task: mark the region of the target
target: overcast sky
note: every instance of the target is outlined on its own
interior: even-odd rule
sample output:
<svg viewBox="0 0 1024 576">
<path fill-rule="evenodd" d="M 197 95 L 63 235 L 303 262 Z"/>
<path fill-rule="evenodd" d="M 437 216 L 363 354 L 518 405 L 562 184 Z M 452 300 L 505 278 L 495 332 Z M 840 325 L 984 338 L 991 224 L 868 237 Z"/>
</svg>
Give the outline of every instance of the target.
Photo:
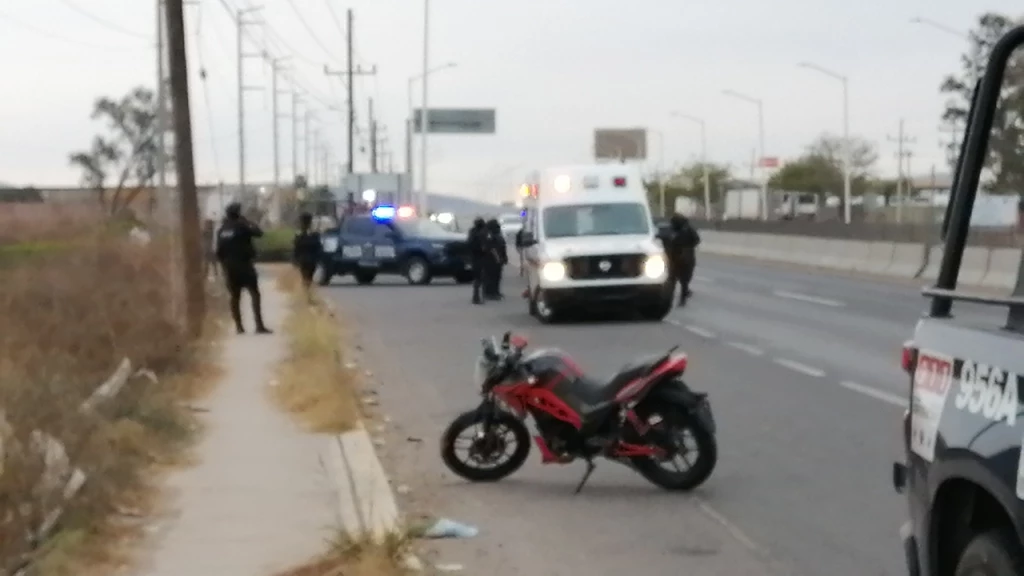
<svg viewBox="0 0 1024 576">
<path fill-rule="evenodd" d="M 843 0 L 640 0 L 630 3 L 619 0 L 434 0 L 431 4 L 431 65 L 455 62 L 457 67 L 431 75 L 429 104 L 440 107 L 496 107 L 498 131 L 494 136 L 433 136 L 429 144 L 429 189 L 488 200 L 510 194 L 529 169 L 589 159 L 594 127 L 648 127 L 651 133 L 649 167 L 655 169 L 663 153 L 666 168 L 696 159 L 700 152 L 697 127 L 671 115 L 675 111 L 707 118 L 709 158 L 745 172 L 757 142 L 756 107 L 720 94 L 724 88 L 746 93 L 764 101 L 767 156 L 795 156 L 818 132 L 842 130 L 840 82 L 796 66 L 805 59 L 850 77 L 851 131 L 880 144 L 879 172 L 895 173 L 895 144 L 888 142 L 903 117 L 913 144 L 915 172 L 926 172 L 934 162 L 943 168 L 939 124 L 943 100 L 936 90 L 944 75 L 958 69 L 964 39 L 908 21 L 918 15 L 967 31 L 984 9 L 1013 13 L 1020 5 L 1015 0 L 898 0 L 886 3 Z M 100 126 L 88 117 L 97 95 L 120 96 L 136 85 L 155 86 L 155 0 L 31 0 L 0 5 L 0 51 L 3 55 L 4 88 L 0 93 L 0 181 L 17 184 L 74 185 L 79 177 L 66 161 L 69 151 L 86 147 Z M 338 69 L 344 62 L 344 36 L 332 17 L 328 2 L 344 23 L 344 9 L 354 9 L 356 57 L 362 66 L 377 65 L 378 75 L 356 81 L 357 116 L 365 134 L 367 97 L 373 97 L 398 168 L 405 163 L 403 142 L 409 78 L 422 70 L 423 0 L 206 0 L 197 0 L 188 9 L 189 48 L 197 175 L 202 182 L 238 180 L 236 52 L 233 17 L 224 6 L 261 5 L 266 28 L 251 31 L 291 58 L 302 90 L 339 109 L 344 105 L 342 83 L 323 74 L 324 62 Z M 263 89 L 247 92 L 245 119 L 248 181 L 270 180 L 273 173 L 269 68 L 252 58 L 246 65 L 247 83 Z M 339 165 L 346 153 L 342 113 L 318 106 L 320 124 Z M 281 122 L 281 174 L 292 175 L 290 119 Z M 207 72 L 206 91 L 197 76 L 201 61 Z M 290 96 L 280 97 L 281 113 L 290 112 Z M 367 169 L 367 155 L 358 154 L 356 170 Z"/>
</svg>

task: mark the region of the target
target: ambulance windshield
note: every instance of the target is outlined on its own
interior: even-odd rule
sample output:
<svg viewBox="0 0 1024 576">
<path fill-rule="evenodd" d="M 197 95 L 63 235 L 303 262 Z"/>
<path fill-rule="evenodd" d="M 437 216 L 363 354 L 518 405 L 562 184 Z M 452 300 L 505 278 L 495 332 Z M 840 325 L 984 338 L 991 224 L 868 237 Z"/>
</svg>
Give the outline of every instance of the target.
<svg viewBox="0 0 1024 576">
<path fill-rule="evenodd" d="M 650 233 L 651 223 L 647 212 L 641 203 L 606 203 L 600 204 L 569 205 L 548 207 L 543 212 L 543 222 L 545 237 L 550 238 L 609 235 L 641 235 Z"/>
</svg>

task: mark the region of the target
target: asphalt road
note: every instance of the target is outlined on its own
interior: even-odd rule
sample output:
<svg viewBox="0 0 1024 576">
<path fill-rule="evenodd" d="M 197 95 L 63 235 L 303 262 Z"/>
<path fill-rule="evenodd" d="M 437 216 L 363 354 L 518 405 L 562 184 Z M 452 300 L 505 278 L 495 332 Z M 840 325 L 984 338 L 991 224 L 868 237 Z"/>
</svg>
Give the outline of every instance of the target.
<svg viewBox="0 0 1024 576">
<path fill-rule="evenodd" d="M 900 456 L 901 414 L 906 403 L 907 379 L 899 370 L 899 349 L 926 303 L 910 286 L 702 256 L 690 304 L 659 325 L 617 320 L 543 327 L 527 315 L 517 278 L 507 281 L 508 301 L 471 307 L 468 288 L 444 284 L 412 288 L 395 279 L 370 288 L 340 282 L 325 290 L 360 327 L 360 340 L 381 381 L 381 406 L 404 436 L 425 440 L 392 447 L 399 475 L 430 487 L 437 512 L 480 526 L 481 536 L 471 541 L 449 544 L 441 551 L 448 560 L 466 565 L 468 574 L 599 575 L 772 574 L 851 576 L 906 574 L 897 536 L 906 505 L 890 486 L 891 462 Z M 516 476 L 496 485 L 469 485 L 446 474 L 438 456 L 437 439 L 450 418 L 478 401 L 470 377 L 480 338 L 510 329 L 526 334 L 534 347 L 558 347 L 576 356 L 583 368 L 608 375 L 631 357 L 679 344 L 692 356 L 686 379 L 692 386 L 709 392 L 719 424 L 720 464 L 707 484 L 692 495 L 662 493 L 628 470 L 605 462 L 580 496 L 571 494 L 583 466 L 543 467 L 534 459 Z M 986 309 L 958 309 L 959 313 L 990 317 Z"/>
</svg>

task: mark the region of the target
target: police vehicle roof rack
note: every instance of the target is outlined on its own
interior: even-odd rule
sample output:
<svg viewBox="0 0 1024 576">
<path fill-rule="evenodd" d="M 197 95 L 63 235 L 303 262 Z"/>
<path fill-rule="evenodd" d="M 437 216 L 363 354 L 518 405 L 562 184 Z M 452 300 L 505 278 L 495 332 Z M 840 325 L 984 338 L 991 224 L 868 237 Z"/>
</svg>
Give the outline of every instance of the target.
<svg viewBox="0 0 1024 576">
<path fill-rule="evenodd" d="M 984 297 L 956 291 L 956 283 L 967 242 L 974 203 L 988 149 L 988 145 L 1007 65 L 1015 50 L 1024 44 L 1024 26 L 1019 26 L 1006 33 L 992 48 L 983 76 L 975 87 L 965 135 L 954 176 L 952 192 L 943 223 L 944 254 L 934 288 L 926 288 L 922 293 L 932 298 L 929 313 L 931 317 L 944 318 L 950 316 L 954 300 L 1009 306 L 1006 329 L 1024 333 L 1024 264 L 1018 271 L 1016 286 L 1009 297 Z"/>
</svg>

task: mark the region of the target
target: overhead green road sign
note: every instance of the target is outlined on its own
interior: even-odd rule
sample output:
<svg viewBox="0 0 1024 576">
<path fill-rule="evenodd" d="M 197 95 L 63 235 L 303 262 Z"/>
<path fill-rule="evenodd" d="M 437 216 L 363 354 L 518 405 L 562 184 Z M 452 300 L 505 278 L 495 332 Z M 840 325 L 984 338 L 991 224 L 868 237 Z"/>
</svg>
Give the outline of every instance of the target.
<svg viewBox="0 0 1024 576">
<path fill-rule="evenodd" d="M 435 134 L 494 134 L 496 130 L 496 115 L 494 109 L 454 109 L 442 108 L 438 109 L 432 108 L 427 116 L 428 125 L 428 133 Z M 421 133 L 422 115 L 422 109 L 415 109 L 414 114 L 414 129 L 417 134 Z"/>
</svg>

